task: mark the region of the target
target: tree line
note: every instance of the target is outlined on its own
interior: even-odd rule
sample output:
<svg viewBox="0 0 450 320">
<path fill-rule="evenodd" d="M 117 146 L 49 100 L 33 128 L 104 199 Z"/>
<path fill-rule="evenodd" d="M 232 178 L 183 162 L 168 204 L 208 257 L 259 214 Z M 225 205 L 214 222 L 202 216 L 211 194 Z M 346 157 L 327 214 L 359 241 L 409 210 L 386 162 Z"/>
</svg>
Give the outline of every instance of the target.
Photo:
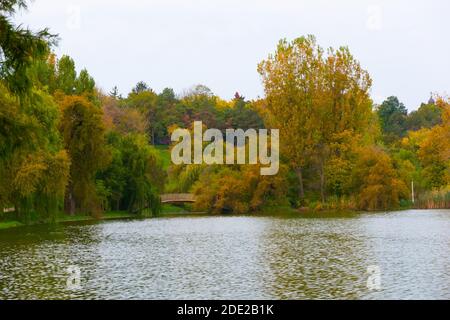
<svg viewBox="0 0 450 320">
<path fill-rule="evenodd" d="M 17 9 L 27 8 L 25 1 L 11 0 L 0 3 L 0 208 L 15 207 L 15 213 L 20 220 L 54 221 L 61 211 L 71 215 L 79 213 L 100 216 L 104 211 L 113 210 L 157 214 L 161 208 L 159 196 L 162 192 L 192 192 L 198 197 L 193 209 L 217 213 L 249 213 L 273 206 L 288 205 L 296 208 L 377 210 L 412 206 L 412 182 L 417 196 L 415 205 L 422 207 L 450 207 L 450 110 L 448 98 L 435 96 L 416 111 L 408 113 L 406 107 L 395 97 L 391 97 L 377 107 L 370 98 L 371 77 L 346 47 L 324 50 L 313 36 L 301 37 L 292 41 L 281 40 L 275 52 L 257 66 L 265 92 L 265 98 L 250 101 L 237 92 L 232 99 L 226 100 L 217 96 L 206 86 L 198 85 L 178 96 L 170 87 L 157 94 L 146 82 L 140 82 L 123 98 L 116 86 L 107 94 L 98 89 L 93 78 L 85 68 L 78 73 L 74 60 L 68 56 L 57 57 L 51 50 L 59 38 L 45 29 L 35 33 L 10 22 Z M 206 127 L 224 130 L 228 128 L 276 128 L 280 130 L 281 164 L 280 173 L 273 177 L 259 176 L 259 166 L 244 165 L 222 166 L 188 165 L 166 167 L 156 145 L 169 145 L 171 133 L 177 127 L 189 128 L 194 121 L 202 121 Z"/>
<path fill-rule="evenodd" d="M 246 212 L 257 211 L 267 206 L 288 204 L 294 207 L 317 210 L 324 209 L 381 210 L 415 207 L 426 208 L 450 208 L 450 106 L 448 98 L 435 95 L 415 111 L 408 113 L 406 107 L 395 97 L 389 97 L 380 105 L 375 105 L 370 96 L 372 80 L 369 74 L 355 58 L 347 47 L 323 49 L 317 42 L 314 36 L 305 36 L 290 41 L 280 40 L 276 51 L 258 65 L 266 97 L 249 103 L 259 115 L 267 128 L 276 128 L 280 130 L 280 148 L 283 166 L 278 177 L 257 177 L 254 168 L 246 166 L 215 167 L 197 166 L 179 166 L 168 173 L 180 182 L 172 188 L 182 192 L 193 191 L 197 196 L 196 209 L 214 212 Z"/>
</svg>

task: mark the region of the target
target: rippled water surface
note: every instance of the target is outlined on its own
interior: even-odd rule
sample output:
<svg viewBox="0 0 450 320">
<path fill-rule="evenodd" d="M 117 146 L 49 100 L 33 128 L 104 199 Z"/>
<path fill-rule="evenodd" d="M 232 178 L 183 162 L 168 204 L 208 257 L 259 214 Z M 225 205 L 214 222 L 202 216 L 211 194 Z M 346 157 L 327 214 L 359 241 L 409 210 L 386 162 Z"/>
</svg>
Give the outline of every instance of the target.
<svg viewBox="0 0 450 320">
<path fill-rule="evenodd" d="M 56 228 L 41 227 L 0 231 L 0 299 L 12 298 L 47 299 L 65 298 L 86 299 L 324 299 L 415 299 L 450 299 L 450 210 L 429 210 L 355 215 L 342 217 L 304 218 L 283 216 L 271 217 L 185 217 L 163 218 L 139 221 L 122 221 L 60 226 Z M 381 290 L 371 290 L 367 288 L 368 266 L 376 266 L 380 269 Z M 67 287 L 69 266 L 76 266 L 80 269 L 81 288 Z"/>
</svg>

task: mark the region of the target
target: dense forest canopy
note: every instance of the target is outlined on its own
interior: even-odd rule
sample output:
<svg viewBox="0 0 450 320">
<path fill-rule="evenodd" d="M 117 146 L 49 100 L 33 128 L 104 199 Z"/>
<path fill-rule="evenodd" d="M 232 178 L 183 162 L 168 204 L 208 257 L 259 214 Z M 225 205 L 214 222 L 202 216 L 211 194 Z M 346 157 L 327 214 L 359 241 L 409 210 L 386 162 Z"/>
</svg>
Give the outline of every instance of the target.
<svg viewBox="0 0 450 320">
<path fill-rule="evenodd" d="M 178 96 L 171 87 L 156 93 L 145 81 L 138 82 L 126 97 L 121 96 L 116 86 L 107 94 L 98 89 L 93 78 L 86 69 L 77 72 L 75 61 L 68 56 L 57 57 L 51 50 L 58 38 L 46 29 L 36 32 L 13 25 L 11 18 L 17 10 L 26 8 L 25 1 L 9 0 L 0 2 L 0 209 L 13 207 L 19 220 L 53 221 L 61 211 L 71 215 L 79 213 L 100 216 L 104 211 L 113 210 L 157 214 L 161 207 L 159 195 L 164 192 L 192 192 L 198 197 L 193 209 L 217 213 L 246 213 L 259 211 L 272 206 L 290 206 L 294 208 L 376 210 L 413 206 L 422 207 L 450 207 L 450 102 L 448 98 L 434 95 L 416 111 L 408 113 L 406 106 L 396 97 L 389 97 L 380 105 L 374 105 L 370 95 L 372 79 L 347 47 L 323 49 L 312 36 L 280 41 L 275 51 L 257 66 L 265 92 L 263 99 L 249 101 L 238 92 L 229 100 L 218 97 L 206 86 L 198 85 Z M 176 128 L 191 128 L 194 121 L 202 121 L 206 127 L 224 130 L 228 128 L 276 128 L 280 130 L 281 164 L 279 175 L 272 177 L 260 177 L 258 166 L 246 165 L 219 166 L 195 165 L 166 166 L 156 145 L 170 145 L 171 132 Z M 415 203 L 412 197 L 413 183 L 415 190 Z"/>
</svg>

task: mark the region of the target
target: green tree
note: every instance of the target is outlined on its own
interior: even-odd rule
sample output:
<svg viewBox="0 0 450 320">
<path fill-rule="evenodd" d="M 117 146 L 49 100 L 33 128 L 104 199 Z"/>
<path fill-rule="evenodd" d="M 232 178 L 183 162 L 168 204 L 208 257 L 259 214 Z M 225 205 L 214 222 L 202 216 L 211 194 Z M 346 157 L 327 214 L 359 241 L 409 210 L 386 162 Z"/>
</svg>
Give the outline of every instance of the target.
<svg viewBox="0 0 450 320">
<path fill-rule="evenodd" d="M 141 81 L 136 84 L 136 86 L 132 89 L 132 93 L 134 94 L 138 94 L 146 91 L 150 91 L 150 89 L 148 85 L 143 81 Z"/>
<path fill-rule="evenodd" d="M 262 118 L 259 114 L 255 109 L 254 105 L 247 101 L 243 97 L 238 94 L 237 93 L 235 97 L 231 102 L 231 107 L 227 108 L 223 111 L 224 115 L 223 116 L 224 126 L 234 128 L 240 128 L 246 130 L 251 128 L 256 129 L 260 129 L 264 128 L 264 124 Z"/>
<path fill-rule="evenodd" d="M 4 80 L 5 85 L 14 93 L 23 94 L 29 92 L 32 86 L 32 82 L 28 75 L 28 70 L 35 60 L 44 59 L 47 55 L 51 44 L 56 44 L 56 36 L 49 33 L 48 28 L 35 32 L 20 26 L 16 27 L 11 21 L 12 16 L 15 14 L 17 9 L 27 9 L 26 1 L 20 0 L 6 0 L 0 2 L 0 79 Z"/>
<path fill-rule="evenodd" d="M 126 210 L 133 213 L 143 213 L 145 209 L 149 209 L 154 216 L 160 211 L 160 201 L 159 196 L 164 186 L 165 178 L 165 173 L 162 167 L 162 162 L 157 153 L 149 144 L 145 136 L 141 134 L 130 134 L 122 136 L 116 132 L 110 132 L 108 135 L 108 142 L 112 152 L 112 163 L 98 175 L 98 179 L 102 181 L 110 196 L 109 200 L 111 207 L 117 210 Z"/>
<path fill-rule="evenodd" d="M 77 75 L 75 67 L 75 63 L 73 59 L 68 56 L 64 56 L 57 62 L 57 67 L 56 88 L 60 90 L 67 95 L 72 95 L 76 93 L 76 85 Z"/>
<path fill-rule="evenodd" d="M 114 86 L 111 91 L 110 90 L 109 96 L 115 99 L 120 99 L 121 97 L 119 93 L 118 87 L 116 86 Z"/>
<path fill-rule="evenodd" d="M 408 130 L 415 130 L 413 131 L 419 130 L 422 128 L 431 128 L 442 123 L 442 109 L 433 102 L 435 101 L 429 101 L 433 103 L 422 104 L 417 111 L 414 111 L 409 114 L 407 120 L 407 124 Z"/>
<path fill-rule="evenodd" d="M 377 111 L 380 121 L 381 126 L 387 143 L 391 143 L 399 138 L 404 137 L 407 131 L 407 110 L 403 103 L 400 102 L 397 97 L 391 96 L 386 99 L 379 107 Z"/>
<path fill-rule="evenodd" d="M 105 129 L 102 120 L 102 111 L 86 99 L 82 97 L 74 96 L 66 96 L 61 104 L 62 108 L 62 117 L 60 125 L 60 131 L 63 138 L 65 147 L 69 154 L 72 162 L 70 170 L 70 176 L 71 178 L 66 197 L 66 210 L 73 215 L 77 210 L 94 214 L 98 213 L 100 206 L 99 200 L 96 194 L 96 190 L 95 177 L 98 171 L 106 167 L 110 161 L 110 155 L 108 150 L 105 145 Z"/>
<path fill-rule="evenodd" d="M 95 82 L 93 78 L 91 77 L 86 69 L 83 69 L 80 73 L 78 77 L 75 82 L 75 93 L 78 95 L 86 94 L 87 95 L 93 95 L 94 93 L 95 86 Z"/>
</svg>

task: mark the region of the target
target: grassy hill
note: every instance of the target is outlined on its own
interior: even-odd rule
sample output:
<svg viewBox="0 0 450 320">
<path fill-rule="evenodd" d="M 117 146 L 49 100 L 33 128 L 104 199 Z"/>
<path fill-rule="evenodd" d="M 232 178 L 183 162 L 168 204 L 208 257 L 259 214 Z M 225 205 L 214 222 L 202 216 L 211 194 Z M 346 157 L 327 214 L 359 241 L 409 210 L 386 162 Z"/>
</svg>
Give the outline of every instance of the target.
<svg viewBox="0 0 450 320">
<path fill-rule="evenodd" d="M 171 156 L 169 148 L 169 146 L 163 145 L 154 146 L 155 148 L 158 152 L 163 162 L 163 169 L 167 171 L 171 163 Z"/>
</svg>

